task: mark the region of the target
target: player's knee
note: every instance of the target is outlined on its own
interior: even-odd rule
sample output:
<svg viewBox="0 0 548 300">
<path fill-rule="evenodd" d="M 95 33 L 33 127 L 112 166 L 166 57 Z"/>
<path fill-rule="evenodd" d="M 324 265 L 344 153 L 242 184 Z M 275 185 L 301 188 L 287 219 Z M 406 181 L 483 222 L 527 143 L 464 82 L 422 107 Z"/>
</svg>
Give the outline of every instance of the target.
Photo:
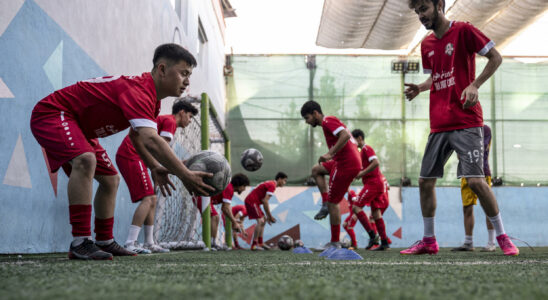
<svg viewBox="0 0 548 300">
<path fill-rule="evenodd" d="M 151 207 L 155 207 L 157 202 L 157 198 L 156 195 L 152 195 L 151 197 L 150 195 L 150 199 L 151 203 L 150 202 Z"/>
<path fill-rule="evenodd" d="M 156 196 L 145 196 L 141 201 L 142 204 L 147 206 L 149 207 L 153 207 L 156 200 L 155 201 Z"/>
<path fill-rule="evenodd" d="M 108 188 L 110 190 L 117 190 L 120 182 L 120 176 L 121 175 L 118 174 L 114 175 L 104 176 L 100 183 L 101 184 Z"/>
<path fill-rule="evenodd" d="M 320 175 L 321 168 L 320 165 L 316 165 L 312 168 L 311 173 L 313 177 Z"/>
<path fill-rule="evenodd" d="M 80 155 L 79 156 L 72 159 L 72 172 L 80 172 L 93 175 L 92 174 L 94 173 L 96 165 L 96 158 L 94 153 L 88 152 Z"/>
<path fill-rule="evenodd" d="M 435 185 L 435 180 L 422 178 L 419 178 L 419 188 L 423 190 L 430 190 L 434 189 Z"/>
</svg>

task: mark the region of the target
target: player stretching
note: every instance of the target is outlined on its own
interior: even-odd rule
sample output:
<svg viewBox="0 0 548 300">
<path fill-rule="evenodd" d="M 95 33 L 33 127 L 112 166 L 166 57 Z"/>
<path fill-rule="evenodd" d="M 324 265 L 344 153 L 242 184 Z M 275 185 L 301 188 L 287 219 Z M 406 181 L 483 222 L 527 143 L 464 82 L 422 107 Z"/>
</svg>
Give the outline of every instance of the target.
<svg viewBox="0 0 548 300">
<path fill-rule="evenodd" d="M 357 216 L 370 238 L 368 245 L 365 249 L 370 249 L 375 245 L 379 245 L 379 235 L 381 240 L 381 246 L 375 249 L 376 251 L 387 250 L 389 246 L 385 229 L 385 224 L 381 214 L 385 211 L 388 206 L 384 195 L 386 190 L 381 171 L 380 172 L 379 161 L 372 147 L 365 144 L 363 131 L 359 129 L 352 130 L 352 135 L 356 140 L 360 149 L 362 164 L 362 170 L 358 173 L 357 178 L 362 178 L 363 187 L 358 196 L 358 201 L 354 203 L 353 210 Z M 368 218 L 362 208 L 367 205 L 371 205 L 371 211 L 378 234 L 376 234 L 371 225 Z"/>
<path fill-rule="evenodd" d="M 424 224 L 424 238 L 415 245 L 399 253 L 404 254 L 436 254 L 439 248 L 434 233 L 434 219 L 436 207 L 435 185 L 436 179 L 443 177 L 443 167 L 452 152 L 456 150 L 459 161 L 457 176 L 466 178 L 470 187 L 479 198 L 484 211 L 495 228 L 499 245 L 506 255 L 518 255 L 519 251 L 505 233 L 497 202 L 493 193 L 484 178 L 483 167 L 483 122 L 482 109 L 478 99 L 478 89 L 496 70 L 503 60 L 491 41 L 471 24 L 463 22 L 449 21 L 444 14 L 445 1 L 441 0 L 409 0 L 409 8 L 414 9 L 423 25 L 434 32 L 421 41 L 421 53 L 424 72 L 432 75 L 422 84 L 406 84 L 405 95 L 410 101 L 421 92 L 430 90 L 430 123 L 431 129 L 421 167 L 419 183 L 421 206 Z M 485 56 L 489 60 L 480 75 L 475 80 L 475 53 Z"/>
<path fill-rule="evenodd" d="M 473 242 L 474 214 L 474 207 L 477 203 L 477 195 L 472 191 L 468 185 L 466 178 L 462 177 L 461 180 L 461 193 L 463 205 L 463 210 L 465 233 L 465 241 L 462 246 L 452 249 L 452 251 L 474 251 Z M 483 169 L 487 183 L 491 186 L 491 174 L 488 161 L 488 157 L 490 149 L 491 139 L 491 128 L 485 124 L 483 128 L 484 132 L 484 160 Z M 495 231 L 489 219 L 486 216 L 486 221 L 488 232 L 488 242 L 486 247 L 482 248 L 481 252 L 494 252 L 496 248 L 495 241 Z"/>
<path fill-rule="evenodd" d="M 263 235 L 265 223 L 271 224 L 276 222 L 276 220 L 271 214 L 268 202 L 270 198 L 274 193 L 276 187 L 282 187 L 286 184 L 288 176 L 282 172 L 278 172 L 275 177 L 275 180 L 266 181 L 260 184 L 254 189 L 251 192 L 245 199 L 245 206 L 250 220 L 256 220 L 257 224 L 254 231 L 253 241 L 251 246 L 251 250 L 269 250 L 268 246 L 264 245 L 263 240 Z M 261 204 L 264 208 L 265 212 L 260 209 Z M 266 219 L 264 218 L 266 213 Z"/>
<path fill-rule="evenodd" d="M 117 244 L 113 238 L 112 232 L 116 195 L 119 182 L 119 176 L 107 154 L 98 142 L 97 138 L 112 135 L 131 126 L 130 135 L 133 144 L 140 155 L 146 155 L 144 148 L 150 152 L 155 159 L 151 165 L 147 165 L 152 171 L 155 184 L 169 190 L 168 172 L 176 174 L 190 191 L 204 194 L 208 190 L 214 190 L 202 181 L 202 176 L 213 176 L 209 173 L 189 171 L 173 153 L 167 143 L 158 135 L 156 121 L 160 108 L 160 100 L 169 96 L 178 97 L 189 84 L 189 78 L 196 63 L 192 54 L 176 44 L 164 44 L 155 49 L 152 72 L 136 76 L 112 76 L 82 81 L 57 91 L 38 102 L 33 110 L 30 123 L 32 132 L 38 142 L 45 150 L 51 171 L 55 172 L 62 166 L 69 177 L 67 189 L 69 202 L 69 215 L 74 239 L 69 248 L 69 259 L 112 259 L 112 255 L 136 255 Z M 91 241 L 92 186 L 94 177 L 99 183 L 95 197 L 95 222 L 96 242 Z"/>
<path fill-rule="evenodd" d="M 347 199 L 349 206 L 349 214 L 343 223 L 343 227 L 350 237 L 351 241 L 351 246 L 349 249 L 354 250 L 352 249 L 357 249 L 357 242 L 354 227 L 357 221 L 357 217 L 353 212 L 352 208 L 354 203 L 358 198 L 354 190 L 349 189 L 347 195 Z"/>
<path fill-rule="evenodd" d="M 146 166 L 148 165 L 142 160 L 136 151 L 129 136 L 125 137 L 116 154 L 116 163 L 128 187 L 131 197 L 131 201 L 139 204 L 134 213 L 132 223 L 129 227 L 129 233 L 124 247 L 129 250 L 138 253 L 148 254 L 152 252 L 157 253 L 164 253 L 170 251 L 161 247 L 154 242 L 153 235 L 155 212 L 157 198 Z M 169 143 L 172 139 L 177 127 L 184 128 L 188 126 L 198 111 L 190 102 L 188 98 L 176 101 L 172 107 L 172 115 L 160 115 L 156 121 L 158 134 Z M 144 224 L 145 241 L 143 247 L 140 247 L 137 240 L 142 225 Z M 152 156 L 147 152 L 146 156 L 148 159 Z"/>
<path fill-rule="evenodd" d="M 239 225 L 239 229 L 235 229 L 234 225 L 233 228 L 233 232 L 232 234 L 234 243 L 233 248 L 234 249 L 244 249 L 239 245 L 238 240 L 238 234 L 242 234 L 243 238 L 247 237 L 247 235 L 244 230 L 244 226 L 243 223 L 246 217 L 248 216 L 247 211 L 245 205 L 236 205 L 231 208 L 231 211 L 234 218 Z M 223 215 L 223 224 L 225 221 L 225 215 Z"/>
<path fill-rule="evenodd" d="M 337 118 L 333 116 L 324 116 L 320 104 L 311 100 L 303 104 L 301 111 L 301 115 L 305 119 L 306 123 L 314 127 L 321 125 L 324 133 L 329 151 L 319 158 L 319 162 L 324 169 L 330 173 L 328 198 L 327 203 L 331 227 L 331 239 L 330 246 L 341 247 L 339 242 L 341 218 L 340 213 L 339 204 L 348 190 L 350 185 L 360 170 L 361 162 L 360 156 L 354 140 L 345 125 Z"/>
<path fill-rule="evenodd" d="M 241 194 L 249 184 L 249 180 L 247 176 L 241 173 L 233 175 L 229 184 L 222 193 L 211 197 L 211 210 L 213 214 L 214 209 L 214 205 L 221 204 L 222 202 L 221 209 L 223 218 L 223 222 L 227 217 L 232 223 L 232 230 L 236 232 L 243 232 L 243 227 L 237 219 L 233 216 L 231 206 L 231 202 L 235 191 L 236 193 Z M 218 231 L 218 225 L 219 221 L 217 216 L 215 219 L 215 225 L 212 220 L 212 229 L 211 233 L 212 243 L 212 247 L 218 250 L 224 248 L 221 246 L 216 244 L 216 239 Z M 215 210 L 216 216 L 217 214 Z"/>
</svg>

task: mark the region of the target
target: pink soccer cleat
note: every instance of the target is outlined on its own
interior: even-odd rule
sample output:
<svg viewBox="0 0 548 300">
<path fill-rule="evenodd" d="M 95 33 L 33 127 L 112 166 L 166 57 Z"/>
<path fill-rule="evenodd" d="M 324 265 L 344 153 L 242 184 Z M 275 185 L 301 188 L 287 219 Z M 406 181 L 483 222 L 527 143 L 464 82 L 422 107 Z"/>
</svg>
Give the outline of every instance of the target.
<svg viewBox="0 0 548 300">
<path fill-rule="evenodd" d="M 437 254 L 439 250 L 439 247 L 435 237 L 424 237 L 423 240 L 415 242 L 410 248 L 400 251 L 400 254 L 405 255 L 410 255 L 433 254 Z"/>
<path fill-rule="evenodd" d="M 510 256 L 515 256 L 519 255 L 519 249 L 513 244 L 511 240 L 506 234 L 503 234 L 496 237 L 499 245 L 504 254 Z"/>
</svg>

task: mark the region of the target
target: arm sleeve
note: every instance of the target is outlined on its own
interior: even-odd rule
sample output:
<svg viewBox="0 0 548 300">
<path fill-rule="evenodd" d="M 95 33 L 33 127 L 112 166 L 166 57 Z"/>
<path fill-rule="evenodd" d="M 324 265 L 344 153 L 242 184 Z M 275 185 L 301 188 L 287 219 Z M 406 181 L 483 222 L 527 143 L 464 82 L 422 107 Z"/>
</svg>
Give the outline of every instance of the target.
<svg viewBox="0 0 548 300">
<path fill-rule="evenodd" d="M 222 193 L 222 200 L 224 203 L 228 203 L 230 204 L 234 194 L 232 185 L 228 185 Z"/>
<path fill-rule="evenodd" d="M 485 56 L 496 44 L 487 37 L 478 29 L 469 23 L 465 23 L 463 28 L 464 32 L 464 37 L 466 41 L 466 46 L 469 52 L 477 53 L 477 54 Z"/>
<path fill-rule="evenodd" d="M 129 122 L 134 130 L 139 127 L 148 127 L 157 129 L 156 116 L 156 101 L 158 100 L 152 98 L 148 95 L 135 89 L 129 89 L 120 95 L 119 100 L 119 105 L 123 114 Z"/>
<path fill-rule="evenodd" d="M 160 119 L 161 115 L 158 119 L 158 127 L 159 135 L 163 137 L 169 138 L 170 142 L 172 140 L 177 127 L 176 123 L 174 119 L 169 117 L 161 118 Z"/>
<path fill-rule="evenodd" d="M 424 74 L 431 74 L 432 72 L 432 68 L 429 57 L 428 58 L 427 48 L 426 50 L 424 46 L 421 42 L 421 56 L 423 71 Z"/>
<path fill-rule="evenodd" d="M 330 117 L 326 117 L 325 124 L 326 127 L 335 137 L 340 131 L 345 130 L 344 124 L 337 118 L 336 117 L 328 116 Z"/>
<path fill-rule="evenodd" d="M 377 159 L 376 153 L 375 152 L 372 148 L 368 146 L 367 148 L 366 146 L 366 154 L 368 162 L 370 162 L 375 159 Z"/>
<path fill-rule="evenodd" d="M 267 193 L 265 194 L 272 195 L 270 196 L 274 195 L 274 193 L 276 186 L 274 182 L 275 181 L 271 181 L 266 185 L 267 191 Z"/>
</svg>

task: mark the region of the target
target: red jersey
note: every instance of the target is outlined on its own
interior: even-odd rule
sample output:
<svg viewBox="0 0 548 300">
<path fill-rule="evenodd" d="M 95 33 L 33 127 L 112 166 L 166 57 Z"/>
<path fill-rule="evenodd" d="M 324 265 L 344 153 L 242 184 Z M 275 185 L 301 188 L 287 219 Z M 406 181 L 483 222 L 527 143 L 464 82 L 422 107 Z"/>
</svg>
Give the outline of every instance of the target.
<svg viewBox="0 0 548 300">
<path fill-rule="evenodd" d="M 235 205 L 237 206 L 233 206 L 231 210 L 234 217 L 239 213 L 244 217 L 247 217 L 247 210 L 245 206 L 246 205 Z M 239 219 L 239 216 L 238 217 Z"/>
<path fill-rule="evenodd" d="M 35 106 L 34 111 L 40 113 L 47 113 L 53 111 L 59 111 L 63 114 L 71 114 L 78 120 L 80 129 L 88 139 L 104 137 L 114 134 L 130 126 L 134 128 L 141 127 L 149 127 L 156 128 L 156 118 L 159 114 L 161 101 L 157 100 L 155 85 L 150 73 L 144 73 L 140 76 L 111 76 L 81 81 L 57 91 L 42 100 Z"/>
<path fill-rule="evenodd" d="M 261 200 L 263 200 L 267 194 L 272 196 L 273 195 L 276 188 L 276 182 L 273 180 L 269 180 L 271 181 L 266 181 L 260 184 L 254 189 L 252 190 L 250 194 L 246 197 L 245 202 L 258 204 L 260 205 L 262 204 Z"/>
<path fill-rule="evenodd" d="M 173 115 L 161 115 L 156 119 L 158 134 L 171 140 L 173 139 L 173 136 L 177 128 L 177 124 Z M 138 154 L 134 147 L 128 134 L 124 139 L 121 144 L 117 151 L 116 155 L 126 158 L 130 160 L 139 160 L 141 159 Z"/>
<path fill-rule="evenodd" d="M 360 156 L 357 149 L 357 144 L 353 137 L 351 136 L 349 141 L 335 154 L 333 158 L 337 163 L 338 168 L 344 169 L 347 168 L 353 169 L 354 168 L 358 168 L 361 164 Z M 326 140 L 328 148 L 331 149 L 336 143 L 338 139 L 337 135 L 340 131 L 344 130 L 348 131 L 345 125 L 337 118 L 333 116 L 325 116 L 322 122 L 322 126 Z"/>
<path fill-rule="evenodd" d="M 216 195 L 211 197 L 211 203 L 215 205 L 217 204 L 226 203 L 230 204 L 234 194 L 234 191 L 232 183 L 229 183 L 227 187 L 224 189 L 222 193 Z"/>
<path fill-rule="evenodd" d="M 371 163 L 374 159 L 378 159 L 372 147 L 365 144 L 361 150 L 362 170 L 367 168 Z M 362 183 L 365 185 L 373 185 L 382 183 L 382 175 L 379 166 L 372 171 L 366 174 L 362 178 Z"/>
<path fill-rule="evenodd" d="M 354 202 L 356 202 L 358 198 L 354 190 L 349 190 L 347 196 L 347 198 L 349 206 L 349 213 L 351 217 L 354 214 L 352 208 Z"/>
<path fill-rule="evenodd" d="M 432 84 L 430 91 L 430 120 L 431 132 L 439 132 L 483 126 L 482 108 L 479 102 L 471 108 L 463 109 L 464 100 L 460 99 L 463 91 L 475 80 L 475 52 L 483 56 L 494 47 L 494 42 L 490 40 L 481 32 L 469 23 L 452 21 L 450 27 L 440 40 L 432 33 L 421 42 L 421 51 L 424 73 L 431 74 Z"/>
</svg>

